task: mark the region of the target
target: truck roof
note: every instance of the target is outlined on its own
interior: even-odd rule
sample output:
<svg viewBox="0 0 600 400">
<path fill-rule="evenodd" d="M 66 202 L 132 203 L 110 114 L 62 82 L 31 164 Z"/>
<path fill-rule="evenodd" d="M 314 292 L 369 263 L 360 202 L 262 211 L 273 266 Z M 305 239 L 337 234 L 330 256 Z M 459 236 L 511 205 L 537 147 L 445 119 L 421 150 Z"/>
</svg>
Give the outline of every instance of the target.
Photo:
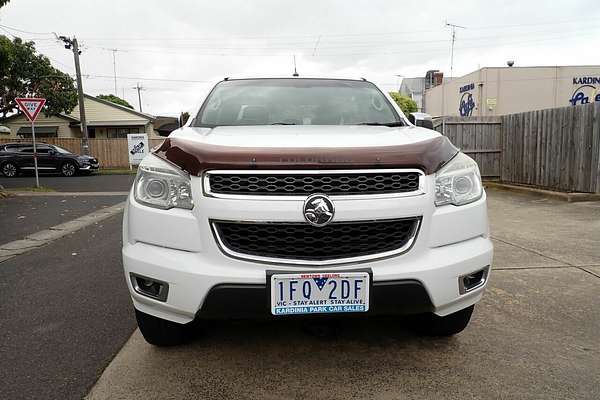
<svg viewBox="0 0 600 400">
<path fill-rule="evenodd" d="M 240 80 L 252 80 L 275 79 L 308 79 L 331 80 L 339 80 L 362 81 L 369 81 L 365 78 L 359 77 L 341 77 L 313 76 L 247 76 L 243 77 L 227 77 L 223 78 L 223 81 Z"/>
</svg>

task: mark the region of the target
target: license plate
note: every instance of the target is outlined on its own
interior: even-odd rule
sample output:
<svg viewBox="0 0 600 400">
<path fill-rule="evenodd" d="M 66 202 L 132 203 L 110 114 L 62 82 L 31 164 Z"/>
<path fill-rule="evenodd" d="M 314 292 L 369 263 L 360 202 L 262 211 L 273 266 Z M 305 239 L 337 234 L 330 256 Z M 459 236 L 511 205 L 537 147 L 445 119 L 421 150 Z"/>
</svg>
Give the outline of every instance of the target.
<svg viewBox="0 0 600 400">
<path fill-rule="evenodd" d="M 303 314 L 338 313 L 368 312 L 369 306 L 370 276 L 368 272 L 335 272 L 333 273 L 313 273 L 275 274 L 271 275 L 271 314 L 276 315 Z"/>
</svg>

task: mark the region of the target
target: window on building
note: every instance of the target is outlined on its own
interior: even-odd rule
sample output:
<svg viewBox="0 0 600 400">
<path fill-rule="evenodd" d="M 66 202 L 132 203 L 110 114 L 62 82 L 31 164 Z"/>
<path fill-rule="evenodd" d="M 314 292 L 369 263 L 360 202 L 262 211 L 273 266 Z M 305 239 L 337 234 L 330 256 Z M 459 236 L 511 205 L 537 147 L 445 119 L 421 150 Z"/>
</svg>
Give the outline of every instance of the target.
<svg viewBox="0 0 600 400">
<path fill-rule="evenodd" d="M 36 125 L 35 130 L 36 137 L 57 137 L 58 127 L 41 127 L 43 126 L 37 127 Z M 17 133 L 17 137 L 28 138 L 32 138 L 32 132 L 31 127 L 20 127 Z"/>
<path fill-rule="evenodd" d="M 107 128 L 107 138 L 127 138 L 127 134 L 144 133 L 145 131 L 143 126 L 139 126 L 137 127 L 123 127 Z"/>
</svg>

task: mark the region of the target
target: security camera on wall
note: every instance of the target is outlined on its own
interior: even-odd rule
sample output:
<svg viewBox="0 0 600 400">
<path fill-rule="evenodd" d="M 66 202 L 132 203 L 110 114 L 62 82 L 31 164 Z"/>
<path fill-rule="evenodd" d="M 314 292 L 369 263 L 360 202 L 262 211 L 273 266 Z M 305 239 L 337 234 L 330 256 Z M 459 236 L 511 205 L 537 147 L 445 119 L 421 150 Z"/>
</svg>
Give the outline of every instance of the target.
<svg viewBox="0 0 600 400">
<path fill-rule="evenodd" d="M 513 67 L 514 63 L 514 61 L 512 60 L 511 60 L 507 61 L 508 68 L 509 67 Z"/>
</svg>

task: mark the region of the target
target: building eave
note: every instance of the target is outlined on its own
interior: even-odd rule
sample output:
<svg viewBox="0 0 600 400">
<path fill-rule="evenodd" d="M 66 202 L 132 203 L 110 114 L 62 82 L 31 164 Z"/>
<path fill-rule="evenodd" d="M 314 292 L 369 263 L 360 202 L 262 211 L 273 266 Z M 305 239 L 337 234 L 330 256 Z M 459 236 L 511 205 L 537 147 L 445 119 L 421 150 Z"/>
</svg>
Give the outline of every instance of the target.
<svg viewBox="0 0 600 400">
<path fill-rule="evenodd" d="M 155 119 L 155 116 L 148 114 L 136 111 L 127 107 L 111 102 L 106 100 L 100 99 L 92 95 L 84 94 L 84 97 L 88 98 L 95 101 L 99 102 L 105 105 L 110 106 L 143 118 L 148 120 L 152 123 Z"/>
</svg>

